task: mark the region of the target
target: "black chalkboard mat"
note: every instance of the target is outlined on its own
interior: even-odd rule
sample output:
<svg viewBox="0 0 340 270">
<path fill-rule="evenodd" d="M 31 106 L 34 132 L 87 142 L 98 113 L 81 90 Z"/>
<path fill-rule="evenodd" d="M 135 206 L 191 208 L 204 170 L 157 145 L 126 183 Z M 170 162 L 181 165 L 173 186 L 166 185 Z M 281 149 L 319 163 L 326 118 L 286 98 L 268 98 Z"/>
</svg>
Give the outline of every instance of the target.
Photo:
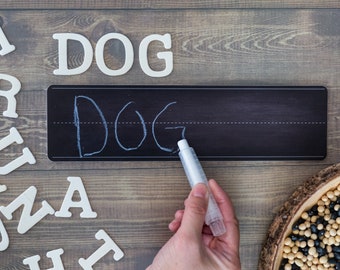
<svg viewBox="0 0 340 270">
<path fill-rule="evenodd" d="M 52 161 L 123 160 L 170 160 L 178 158 L 177 141 L 185 137 L 201 159 L 245 160 L 322 159 L 326 156 L 327 144 L 327 90 L 323 87 L 246 87 L 204 86 L 87 86 L 53 85 L 48 88 L 48 156 Z"/>
</svg>

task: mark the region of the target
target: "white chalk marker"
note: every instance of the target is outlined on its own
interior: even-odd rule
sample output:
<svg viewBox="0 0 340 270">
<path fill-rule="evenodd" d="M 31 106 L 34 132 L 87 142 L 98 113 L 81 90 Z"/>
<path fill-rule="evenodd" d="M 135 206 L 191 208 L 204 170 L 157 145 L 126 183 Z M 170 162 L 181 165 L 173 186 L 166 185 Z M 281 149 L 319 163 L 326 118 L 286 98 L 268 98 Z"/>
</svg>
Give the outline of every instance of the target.
<svg viewBox="0 0 340 270">
<path fill-rule="evenodd" d="M 205 223 L 209 226 L 214 236 L 220 236 L 227 232 L 223 221 L 223 217 L 215 200 L 209 189 L 208 182 L 207 178 L 205 174 L 193 148 L 189 146 L 186 139 L 181 139 L 183 140 L 178 141 L 179 152 L 179 156 L 185 171 L 187 177 L 191 187 L 195 186 L 196 184 L 201 183 L 205 184 L 208 188 L 209 192 L 209 200 L 208 207 L 205 219 Z"/>
</svg>

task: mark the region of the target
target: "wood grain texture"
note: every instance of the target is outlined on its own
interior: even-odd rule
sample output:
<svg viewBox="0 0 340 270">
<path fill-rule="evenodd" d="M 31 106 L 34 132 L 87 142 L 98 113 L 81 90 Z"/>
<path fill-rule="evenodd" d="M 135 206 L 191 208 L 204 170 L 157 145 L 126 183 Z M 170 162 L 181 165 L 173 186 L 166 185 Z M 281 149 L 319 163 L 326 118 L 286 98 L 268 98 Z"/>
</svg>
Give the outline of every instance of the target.
<svg viewBox="0 0 340 270">
<path fill-rule="evenodd" d="M 45 89 L 52 84 L 76 83 L 81 84 L 149 84 L 222 84 L 235 85 L 244 84 L 257 85 L 270 84 L 281 85 L 304 84 L 333 86 L 339 71 L 339 10 L 256 10 L 222 11 L 123 11 L 58 11 L 54 12 L 44 11 L 35 12 L 29 11 L 2 13 L 3 27 L 10 41 L 18 46 L 16 52 L 2 59 L 1 72 L 9 71 L 7 67 L 11 67 L 12 73 L 22 81 L 24 90 L 36 90 Z M 133 44 L 135 52 L 135 60 L 132 68 L 125 76 L 109 77 L 98 70 L 95 60 L 88 71 L 78 76 L 55 76 L 52 71 L 58 68 L 58 43 L 51 36 L 57 32 L 74 32 L 85 36 L 90 40 L 94 47 L 100 37 L 111 32 L 119 32 L 127 36 Z M 139 66 L 138 47 L 143 38 L 154 33 L 162 34 L 170 33 L 172 37 L 172 50 L 174 54 L 174 69 L 170 76 L 160 79 L 151 78 L 144 74 Z M 105 51 L 105 61 L 116 63 L 121 61 L 122 48 L 120 42 L 112 42 L 112 48 Z M 74 44 L 69 51 L 70 67 L 75 67 L 82 63 L 82 49 Z M 151 66 L 161 68 L 164 63 L 156 58 L 156 53 L 164 49 L 156 42 L 151 48 L 149 54 Z M 280 69 L 276 68 L 279 63 Z"/>
<path fill-rule="evenodd" d="M 24 166 L 7 176 L 0 176 L 0 184 L 7 184 L 8 190 L 0 194 L 0 205 L 6 205 L 30 186 L 37 186 L 38 192 L 34 209 L 38 209 L 42 200 L 46 200 L 58 211 L 69 185 L 67 176 L 78 176 L 82 178 L 93 208 L 98 214 L 98 218 L 89 220 L 79 219 L 79 209 L 72 209 L 73 217 L 65 219 L 49 216 L 22 236 L 16 232 L 20 211 L 16 212 L 11 221 L 0 215 L 10 236 L 10 247 L 0 255 L 0 269 L 29 269 L 21 263 L 24 258 L 38 254 L 42 257 L 40 265 L 41 269 L 52 268 L 45 252 L 61 247 L 66 251 L 62 257 L 66 269 L 81 269 L 77 262 L 80 257 L 88 258 L 102 243 L 93 237 L 99 229 L 104 229 L 121 247 L 126 255 L 122 261 L 115 263 L 110 254 L 96 265 L 96 269 L 144 269 L 151 262 L 154 255 L 170 236 L 167 225 L 178 208 L 182 208 L 183 202 L 189 191 L 183 170 L 179 162 L 52 162 L 47 159 L 46 100 L 46 88 L 52 84 L 99 84 L 244 85 L 322 85 L 328 88 L 329 101 L 328 122 L 328 157 L 322 161 L 283 161 L 233 162 L 215 161 L 203 162 L 207 175 L 217 180 L 232 198 L 240 221 L 241 237 L 241 257 L 243 269 L 256 269 L 260 251 L 270 224 L 276 212 L 298 185 L 321 169 L 340 160 L 340 107 L 340 9 L 243 9 L 231 10 L 207 9 L 194 2 L 182 1 L 183 10 L 169 9 L 165 4 L 157 10 L 146 10 L 137 7 L 144 2 L 128 1 L 126 5 L 135 6 L 136 10 L 34 10 L 38 8 L 58 8 L 61 2 L 45 4 L 38 2 L 10 1 L 7 7 L 28 8 L 33 10 L 0 10 L 2 27 L 11 43 L 16 46 L 16 51 L 0 58 L 0 72 L 18 77 L 22 84 L 21 92 L 17 96 L 17 120 L 0 116 L 0 138 L 7 135 L 10 127 L 17 127 L 25 142 L 21 145 L 12 145 L 1 152 L 0 163 L 4 164 L 20 155 L 23 146 L 29 147 L 37 159 L 37 164 Z M 94 46 L 102 35 L 111 32 L 118 32 L 127 36 L 132 41 L 135 52 L 135 61 L 131 70 L 124 76 L 112 77 L 101 74 L 94 61 L 90 70 L 78 76 L 55 76 L 52 71 L 58 67 L 58 46 L 52 35 L 59 32 L 75 32 L 88 37 Z M 172 37 L 172 51 L 174 55 L 174 70 L 168 77 L 156 79 L 146 76 L 139 66 L 138 47 L 143 37 L 155 33 L 170 33 Z M 106 60 L 113 64 L 122 60 L 122 49 L 120 43 L 110 44 L 105 53 Z M 152 44 L 149 52 L 151 64 L 155 67 L 161 68 L 163 64 L 154 55 L 162 49 L 161 44 Z M 71 66 L 77 66 L 82 60 L 81 50 L 76 46 L 71 46 L 69 53 Z M 93 2 L 73 1 L 73 7 L 90 8 Z M 96 1 L 96 7 L 103 8 L 109 1 Z M 6 108 L 6 100 L 1 97 L 0 112 Z M 322 5 L 337 5 L 335 1 L 324 1 Z M 209 4 L 223 5 L 219 0 Z M 289 2 L 274 1 L 277 5 Z M 315 5 L 322 2 L 312 1 Z M 173 5 L 177 2 L 166 2 Z"/>
<path fill-rule="evenodd" d="M 177 0 L 170 1 L 166 0 L 136 1 L 130 1 L 118 0 L 112 1 L 108 0 L 96 1 L 87 0 L 65 1 L 55 1 L 31 0 L 27 1 L 21 0 L 5 0 L 1 5 L 1 9 L 81 9 L 136 9 L 143 10 L 147 9 L 151 10 L 160 9 L 187 9 L 236 8 L 234 9 L 241 8 L 340 8 L 340 3 L 336 0 L 326 0 L 322 1 L 314 0 L 307 1 L 281 0 L 268 1 L 268 0 L 241 1 L 231 0 L 219 1 L 221 0 L 206 0 L 202 1 L 196 0 L 183 1 Z"/>
</svg>

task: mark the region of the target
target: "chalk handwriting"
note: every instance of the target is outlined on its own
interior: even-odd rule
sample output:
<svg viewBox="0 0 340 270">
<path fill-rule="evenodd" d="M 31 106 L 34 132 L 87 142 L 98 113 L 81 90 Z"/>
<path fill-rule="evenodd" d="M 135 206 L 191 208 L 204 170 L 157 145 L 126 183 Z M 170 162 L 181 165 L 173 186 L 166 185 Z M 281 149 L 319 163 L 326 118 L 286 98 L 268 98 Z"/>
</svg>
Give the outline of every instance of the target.
<svg viewBox="0 0 340 270">
<path fill-rule="evenodd" d="M 135 111 L 135 112 L 138 116 L 141 122 L 143 130 L 143 137 L 139 144 L 135 147 L 127 147 L 123 146 L 119 139 L 118 134 L 118 126 L 119 118 L 121 114 L 130 104 L 135 103 L 131 101 L 132 102 L 128 102 L 119 112 L 116 118 L 115 123 L 115 137 L 118 144 L 123 150 L 128 151 L 136 150 L 140 148 L 147 136 L 147 131 L 146 127 L 145 122 L 141 114 L 136 110 Z"/>
<path fill-rule="evenodd" d="M 81 158 L 85 157 L 89 157 L 94 155 L 99 154 L 104 150 L 107 145 L 108 141 L 109 133 L 108 123 L 105 118 L 104 114 L 95 100 L 87 96 L 76 96 L 74 100 L 74 124 L 76 128 L 76 134 L 78 153 Z M 87 100 L 94 107 L 100 118 L 100 122 L 93 122 L 97 124 L 102 124 L 103 129 L 105 134 L 101 144 L 99 150 L 85 153 L 84 149 L 84 144 L 87 142 L 82 138 L 81 125 L 82 123 L 86 123 L 86 118 L 85 121 L 80 121 L 80 115 L 79 107 L 78 103 L 80 99 Z M 139 121 L 132 123 L 140 124 L 142 128 L 142 134 L 141 139 L 136 145 L 132 146 L 128 146 L 123 144 L 118 132 L 120 120 L 122 114 L 126 111 L 128 107 L 136 103 L 133 101 L 128 101 L 119 111 L 115 118 L 114 125 L 114 136 L 115 140 L 119 147 L 125 151 L 135 151 L 139 149 L 143 144 L 148 134 L 146 122 L 142 114 L 138 110 L 134 110 L 134 113 L 139 117 Z M 151 128 L 152 137 L 158 149 L 165 152 L 171 153 L 175 153 L 177 150 L 177 148 L 169 148 L 161 145 L 159 141 L 159 134 L 157 137 L 156 127 L 158 120 L 170 107 L 175 105 L 178 102 L 174 101 L 164 106 L 160 112 L 156 115 L 152 122 L 150 122 Z M 182 125 L 181 126 L 165 127 L 164 129 L 169 130 L 173 130 L 182 129 L 181 138 L 184 139 L 185 135 L 186 127 Z M 95 135 L 95 140 L 98 140 L 98 135 L 93 133 L 93 138 Z M 84 115 L 84 118 L 89 117 L 89 115 Z"/>
<path fill-rule="evenodd" d="M 156 137 L 155 127 L 156 123 L 156 122 L 161 115 L 171 106 L 177 103 L 178 102 L 172 102 L 168 104 L 160 111 L 159 115 L 158 113 L 157 115 L 152 123 L 152 134 L 155 142 L 159 148 L 160 149 L 163 151 L 168 152 L 170 153 L 175 151 L 175 149 L 174 149 L 163 147 L 160 145 Z M 184 135 L 185 127 L 177 127 L 171 128 L 167 127 L 166 129 L 172 129 L 183 128 L 182 137 L 183 139 L 184 137 Z"/>
<path fill-rule="evenodd" d="M 94 155 L 100 153 L 105 148 L 108 138 L 108 129 L 106 121 L 104 116 L 101 110 L 98 106 L 94 100 L 86 96 L 76 96 L 74 100 L 74 125 L 76 126 L 77 132 L 77 145 L 80 158 L 81 157 L 85 157 Z M 81 137 L 80 133 L 81 129 L 80 128 L 80 124 L 78 106 L 78 100 L 80 99 L 85 99 L 87 100 L 94 106 L 98 113 L 100 117 L 103 124 L 105 135 L 103 145 L 98 151 L 96 151 L 89 153 L 85 153 L 83 154 L 81 142 Z"/>
</svg>

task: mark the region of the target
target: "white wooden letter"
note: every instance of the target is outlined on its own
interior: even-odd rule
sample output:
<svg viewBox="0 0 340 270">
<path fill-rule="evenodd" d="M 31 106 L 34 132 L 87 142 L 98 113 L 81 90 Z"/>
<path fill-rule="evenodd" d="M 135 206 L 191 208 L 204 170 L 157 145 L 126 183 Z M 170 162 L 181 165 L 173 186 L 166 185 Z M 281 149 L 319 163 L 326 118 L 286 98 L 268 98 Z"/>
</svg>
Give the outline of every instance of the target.
<svg viewBox="0 0 340 270">
<path fill-rule="evenodd" d="M 58 53 L 59 61 L 59 68 L 52 72 L 56 75 L 77 75 L 82 73 L 86 71 L 91 65 L 93 58 L 93 50 L 90 41 L 85 37 L 79 34 L 71 33 L 57 33 L 53 35 L 53 39 L 57 39 L 58 41 L 59 55 Z M 68 40 L 74 40 L 79 42 L 83 47 L 84 52 L 84 56 L 83 63 L 79 66 L 75 68 L 71 69 L 68 68 L 68 48 L 67 44 Z"/>
<path fill-rule="evenodd" d="M 105 243 L 88 258 L 89 259 L 80 258 L 78 262 L 84 270 L 93 270 L 92 266 L 96 263 L 107 254 L 111 251 L 115 252 L 114 253 L 113 258 L 116 261 L 118 261 L 124 257 L 124 253 L 110 237 L 104 230 L 99 230 L 96 234 L 95 236 L 97 240 L 104 240 Z"/>
<path fill-rule="evenodd" d="M 82 208 L 83 212 L 80 213 L 80 217 L 83 218 L 95 218 L 97 217 L 97 213 L 92 211 L 92 209 L 84 186 L 80 177 L 68 177 L 67 179 L 70 183 L 70 185 L 63 202 L 60 211 L 55 212 L 55 216 L 58 217 L 72 217 L 72 213 L 68 210 L 72 207 L 75 207 Z M 71 200 L 74 194 L 76 190 L 77 192 L 78 190 L 80 197 L 80 201 L 76 202 Z"/>
<path fill-rule="evenodd" d="M 9 173 L 18 168 L 26 163 L 33 164 L 37 163 L 33 155 L 27 147 L 23 149 L 23 155 L 17 158 L 5 165 L 1 167 L 0 168 L 0 175 L 5 175 Z M 0 151 L 12 144 L 14 143 L 21 144 L 23 143 L 23 139 L 15 127 L 10 129 L 10 134 L 0 140 Z"/>
<path fill-rule="evenodd" d="M 165 69 L 161 71 L 155 71 L 150 68 L 148 61 L 148 57 L 147 53 L 149 45 L 152 41 L 160 41 L 164 44 L 164 48 L 167 49 L 171 49 L 172 44 L 171 43 L 171 38 L 170 34 L 158 35 L 160 34 L 154 34 L 148 36 L 144 38 L 140 44 L 139 49 L 139 57 L 140 65 L 144 73 L 152 77 L 163 77 L 167 76 L 172 72 L 173 68 L 173 53 L 169 51 L 167 52 L 161 52 L 157 53 L 157 57 L 160 59 L 164 59 L 165 61 Z"/>
<path fill-rule="evenodd" d="M 6 191 L 7 190 L 7 186 L 5 185 L 0 185 L 0 193 Z"/>
<path fill-rule="evenodd" d="M 0 167 L 0 175 L 6 175 L 10 173 L 16 169 L 22 166 L 27 163 L 31 164 L 35 164 L 36 162 L 36 161 L 32 153 L 29 149 L 30 148 L 25 147 L 22 151 L 23 154 L 17 158 L 10 162 L 4 166 Z"/>
<path fill-rule="evenodd" d="M 3 116 L 7 117 L 16 118 L 19 116 L 16 112 L 16 102 L 15 95 L 19 92 L 21 88 L 21 84 L 19 80 L 13 76 L 5 74 L 0 74 L 0 81 L 3 80 L 10 82 L 11 86 L 11 90 L 0 90 L 0 96 L 2 96 L 6 98 L 8 103 L 7 106 L 7 110 L 3 112 Z"/>
<path fill-rule="evenodd" d="M 15 50 L 15 46 L 10 44 L 1 27 L 0 25 L 0 47 L 1 45 L 0 55 L 3 56 Z"/>
<path fill-rule="evenodd" d="M 131 41 L 125 36 L 119 33 L 108 33 L 99 39 L 96 46 L 95 53 L 96 61 L 99 68 L 104 74 L 111 76 L 117 76 L 122 75 L 128 72 L 131 68 L 133 64 L 134 59 L 134 55 L 133 48 Z M 107 41 L 112 40 L 110 39 L 115 39 L 119 40 L 123 43 L 125 50 L 125 61 L 124 65 L 120 69 L 116 70 L 109 69 L 106 65 L 105 63 L 104 54 L 104 48 Z"/>
<path fill-rule="evenodd" d="M 9 131 L 9 135 L 8 135 L 0 140 L 0 151 L 4 149 L 10 145 L 14 143 L 21 144 L 24 142 L 23 139 L 18 131 L 15 127 L 11 127 Z"/>
<path fill-rule="evenodd" d="M 64 252 L 65 251 L 61 248 L 60 248 L 46 253 L 46 256 L 51 259 L 54 267 L 47 270 L 64 270 L 64 266 L 62 260 L 61 261 L 61 256 Z M 40 270 L 40 268 L 38 263 L 40 260 L 40 256 L 38 255 L 34 255 L 36 256 L 32 256 L 23 260 L 23 264 L 28 265 L 30 268 L 30 270 Z"/>
<path fill-rule="evenodd" d="M 0 234 L 2 241 L 1 239 L 0 246 L 0 251 L 3 251 L 7 249 L 9 245 L 9 239 L 8 234 L 1 219 L 0 220 Z"/>
<path fill-rule="evenodd" d="M 32 216 L 31 213 L 33 207 L 33 203 L 36 197 L 37 189 L 33 186 L 31 186 L 7 206 L 0 206 L 0 211 L 8 220 L 12 220 L 12 213 L 16 210 L 23 205 L 23 210 L 19 222 L 17 230 L 20 234 L 24 234 L 46 216 L 49 214 L 54 214 L 54 209 L 46 201 L 42 201 L 42 207 Z"/>
</svg>

